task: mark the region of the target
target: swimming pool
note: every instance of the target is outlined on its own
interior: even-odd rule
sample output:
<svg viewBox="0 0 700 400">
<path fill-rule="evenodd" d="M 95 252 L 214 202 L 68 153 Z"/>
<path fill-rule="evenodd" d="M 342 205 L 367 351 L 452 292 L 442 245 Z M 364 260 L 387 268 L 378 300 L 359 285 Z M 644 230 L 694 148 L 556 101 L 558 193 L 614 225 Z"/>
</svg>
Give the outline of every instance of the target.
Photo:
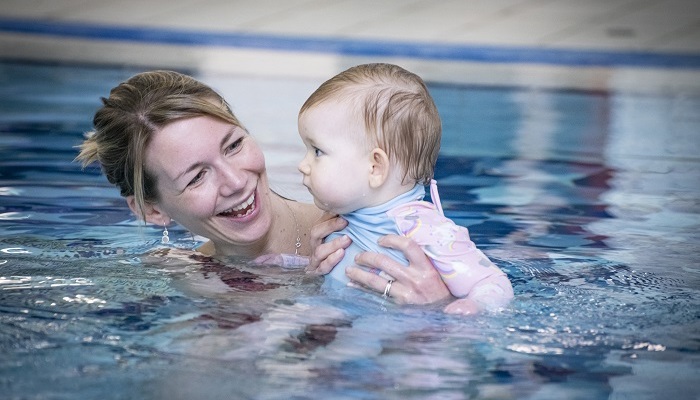
<svg viewBox="0 0 700 400">
<path fill-rule="evenodd" d="M 102 95 L 137 70 L 0 62 L 0 352 L 0 390 L 4 398 L 109 399 L 247 398 L 264 399 L 319 398 L 346 399 L 437 398 L 696 399 L 700 356 L 700 267 L 699 258 L 700 96 L 689 94 L 565 91 L 469 86 L 429 85 L 444 120 L 444 138 L 436 176 L 446 214 L 471 230 L 472 238 L 511 278 L 517 298 L 505 313 L 465 319 L 442 314 L 439 307 L 396 307 L 375 297 L 322 292 L 321 281 L 294 270 L 253 267 L 238 259 L 227 259 L 224 264 L 202 257 L 179 259 L 152 255 L 162 232 L 136 223 L 118 193 L 93 167 L 83 171 L 72 159 Z M 201 78 L 222 92 L 264 147 L 274 182 L 285 192 L 303 198 L 293 167 L 300 157 L 294 122 L 295 110 L 318 82 L 210 76 Z M 170 232 L 176 246 L 190 249 L 195 243 L 188 233 L 175 227 Z M 274 94 L 280 106 L 269 107 Z"/>
</svg>

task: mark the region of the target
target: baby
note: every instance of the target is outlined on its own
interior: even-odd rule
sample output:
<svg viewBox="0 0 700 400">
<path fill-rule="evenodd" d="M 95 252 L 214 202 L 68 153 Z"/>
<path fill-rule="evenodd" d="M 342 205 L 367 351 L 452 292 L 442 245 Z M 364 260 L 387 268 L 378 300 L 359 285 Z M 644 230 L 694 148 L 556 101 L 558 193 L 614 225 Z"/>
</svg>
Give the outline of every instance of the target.
<svg viewBox="0 0 700 400">
<path fill-rule="evenodd" d="M 436 107 L 422 79 L 399 66 L 387 64 L 366 64 L 353 67 L 326 81 L 304 103 L 299 113 L 298 124 L 299 133 L 307 149 L 307 153 L 299 165 L 303 180 L 318 207 L 329 212 L 339 214 L 349 222 L 346 228 L 329 236 L 326 240 L 346 234 L 352 239 L 352 244 L 327 278 L 346 283 L 345 267 L 354 264 L 354 256 L 363 251 L 377 251 L 386 253 L 405 266 L 409 263 L 399 251 L 378 246 L 377 239 L 388 234 L 401 234 L 418 243 L 440 274 L 451 293 L 460 299 L 448 307 L 467 314 L 504 307 L 514 296 L 508 277 L 486 257 L 471 241 L 467 229 L 444 217 L 433 175 L 441 138 L 441 121 Z M 424 186 L 430 184 L 432 204 L 422 200 L 425 194 Z M 391 277 L 384 294 L 390 290 Z"/>
</svg>

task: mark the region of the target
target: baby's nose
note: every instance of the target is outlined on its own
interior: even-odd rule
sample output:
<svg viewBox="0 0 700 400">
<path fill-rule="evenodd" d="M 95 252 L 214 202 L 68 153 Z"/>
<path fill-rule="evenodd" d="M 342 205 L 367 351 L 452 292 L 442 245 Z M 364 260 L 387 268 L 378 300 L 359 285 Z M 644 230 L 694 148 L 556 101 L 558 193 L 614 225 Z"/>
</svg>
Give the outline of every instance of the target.
<svg viewBox="0 0 700 400">
<path fill-rule="evenodd" d="M 306 161 L 306 158 L 305 158 L 301 160 L 297 167 L 300 172 L 305 175 L 306 175 L 309 173 L 310 167 L 309 169 L 309 165 Z"/>
</svg>

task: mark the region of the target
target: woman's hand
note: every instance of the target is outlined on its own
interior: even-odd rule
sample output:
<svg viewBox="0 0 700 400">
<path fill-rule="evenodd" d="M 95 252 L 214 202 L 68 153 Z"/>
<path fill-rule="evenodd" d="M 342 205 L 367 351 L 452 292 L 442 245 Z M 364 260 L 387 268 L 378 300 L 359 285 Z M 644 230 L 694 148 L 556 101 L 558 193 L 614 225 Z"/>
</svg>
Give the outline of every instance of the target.
<svg viewBox="0 0 700 400">
<path fill-rule="evenodd" d="M 347 221 L 343 218 L 326 214 L 323 218 L 330 217 L 312 227 L 310 240 L 312 251 L 309 264 L 306 268 L 306 273 L 311 274 L 321 275 L 329 273 L 338 263 L 343 257 L 346 249 L 352 242 L 350 238 L 346 236 L 339 237 L 327 243 L 323 243 L 323 239 L 332 233 L 341 230 L 347 226 Z"/>
<path fill-rule="evenodd" d="M 355 259 L 356 264 L 365 267 L 378 269 L 391 276 L 394 280 L 390 286 L 388 278 L 384 275 L 366 271 L 360 268 L 352 266 L 346 269 L 346 274 L 352 281 L 381 294 L 386 294 L 400 304 L 429 304 L 444 300 L 452 296 L 443 282 L 439 274 L 421 248 L 411 239 L 396 235 L 388 235 L 381 238 L 378 242 L 381 246 L 399 250 L 405 255 L 409 262 L 409 266 L 407 267 L 395 261 L 389 256 L 373 252 L 360 253 Z"/>
</svg>

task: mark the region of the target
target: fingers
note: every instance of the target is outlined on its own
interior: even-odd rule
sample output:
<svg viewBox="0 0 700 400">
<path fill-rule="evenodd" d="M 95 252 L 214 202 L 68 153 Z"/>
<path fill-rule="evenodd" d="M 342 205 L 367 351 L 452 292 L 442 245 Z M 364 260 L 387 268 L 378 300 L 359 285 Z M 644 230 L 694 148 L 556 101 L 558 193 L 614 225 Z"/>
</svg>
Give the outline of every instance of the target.
<svg viewBox="0 0 700 400">
<path fill-rule="evenodd" d="M 306 269 L 306 273 L 320 275 L 329 273 L 342 259 L 345 254 L 345 250 L 352 242 L 348 236 L 344 235 L 326 243 L 322 243 L 316 246 L 310 259 L 309 264 Z"/>
<path fill-rule="evenodd" d="M 348 237 L 339 237 L 327 243 L 323 243 L 324 239 L 333 232 L 343 229 L 347 224 L 346 220 L 337 216 L 325 213 L 322 217 L 320 222 L 312 227 L 310 235 L 310 243 L 312 252 L 309 263 L 306 269 L 306 273 L 319 275 L 329 273 L 333 268 L 344 257 L 344 249 L 350 245 L 351 241 Z"/>
<path fill-rule="evenodd" d="M 365 252 L 357 255 L 355 259 L 356 264 L 367 268 L 351 266 L 346 267 L 346 276 L 353 282 L 355 282 L 374 292 L 381 294 L 385 292 L 389 281 L 393 281 L 389 295 L 397 304 L 402 304 L 415 301 L 406 298 L 403 281 L 412 284 L 413 279 L 407 275 L 409 268 L 397 262 L 387 255 L 373 252 Z M 375 271 L 371 271 L 367 269 L 375 269 Z M 378 274 L 376 270 L 380 271 Z"/>
<path fill-rule="evenodd" d="M 310 235 L 311 237 L 311 245 L 313 249 L 322 243 L 324 238 L 336 231 L 339 231 L 347 226 L 347 221 L 341 217 L 335 216 L 328 219 L 324 220 L 314 225 L 311 229 Z M 322 219 L 331 215 L 325 213 Z"/>
<path fill-rule="evenodd" d="M 406 237 L 397 235 L 386 235 L 378 240 L 378 244 L 384 247 L 395 249 L 401 251 L 408 260 L 410 265 L 416 264 L 421 266 L 425 266 L 423 262 L 426 257 L 424 252 L 416 242 Z"/>
<path fill-rule="evenodd" d="M 355 258 L 355 262 L 357 265 L 380 270 L 388 276 L 383 276 L 373 273 L 371 274 L 379 276 L 382 280 L 386 281 L 389 276 L 399 280 L 406 279 L 407 267 L 395 261 L 389 255 L 373 252 L 364 252 L 359 254 Z"/>
<path fill-rule="evenodd" d="M 350 286 L 351 286 L 367 290 L 373 293 L 377 293 L 383 295 L 388 289 L 387 297 L 391 297 L 397 304 L 405 303 L 405 299 L 401 294 L 401 289 L 399 281 L 395 280 L 389 276 L 383 276 L 359 267 L 349 266 L 346 270 L 346 274 L 351 281 Z M 392 281 L 391 285 L 388 284 Z"/>
<path fill-rule="evenodd" d="M 355 267 L 350 265 L 346 270 L 346 274 L 351 281 L 355 282 L 360 283 L 365 287 L 376 292 L 384 293 L 383 292 L 388 281 L 388 279 L 381 276 L 373 272 L 368 271 L 364 269 Z"/>
<path fill-rule="evenodd" d="M 388 235 L 378 240 L 378 245 L 399 250 L 403 252 L 409 262 L 408 267 L 386 255 L 374 252 L 359 253 L 355 258 L 356 264 L 364 267 L 377 269 L 395 278 L 391 291 L 391 296 L 396 303 L 413 304 L 428 304 L 443 300 L 451 296 L 442 279 L 430 260 L 419 246 L 411 239 L 395 235 Z M 359 268 L 348 267 L 345 274 L 352 280 L 379 293 L 383 293 L 387 283 L 387 278 L 372 272 L 364 271 Z"/>
</svg>

